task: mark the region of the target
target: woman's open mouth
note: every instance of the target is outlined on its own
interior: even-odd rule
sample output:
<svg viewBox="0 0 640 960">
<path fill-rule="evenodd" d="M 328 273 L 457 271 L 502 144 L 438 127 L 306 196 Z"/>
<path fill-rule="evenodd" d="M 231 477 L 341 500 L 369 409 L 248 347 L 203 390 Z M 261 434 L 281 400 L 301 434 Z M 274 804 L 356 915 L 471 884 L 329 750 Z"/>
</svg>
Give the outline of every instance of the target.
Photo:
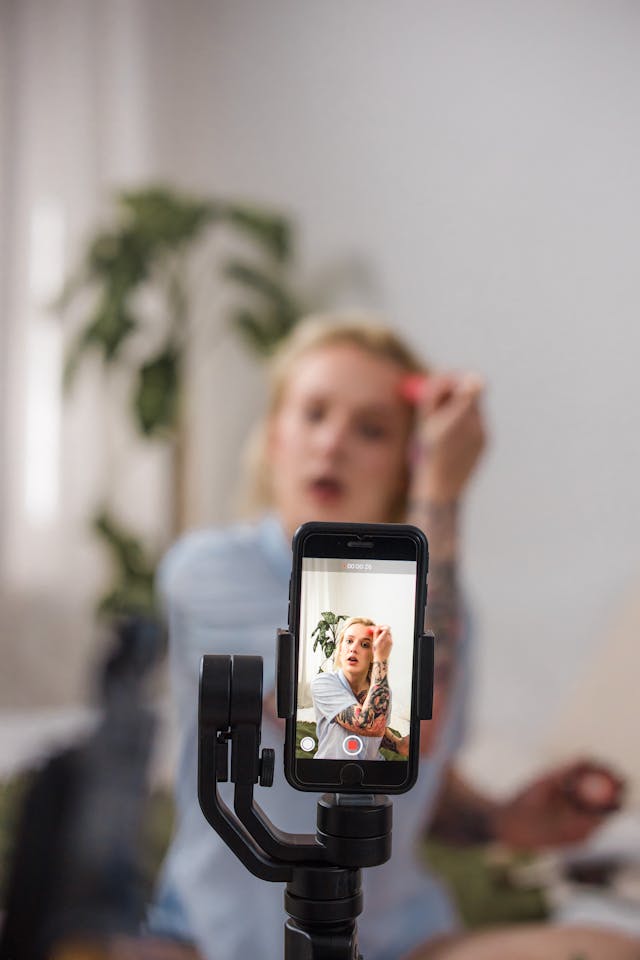
<svg viewBox="0 0 640 960">
<path fill-rule="evenodd" d="M 336 478 L 328 475 L 315 478 L 309 482 L 308 488 L 313 498 L 318 502 L 325 504 L 330 504 L 335 503 L 342 498 L 345 492 L 344 484 Z"/>
</svg>

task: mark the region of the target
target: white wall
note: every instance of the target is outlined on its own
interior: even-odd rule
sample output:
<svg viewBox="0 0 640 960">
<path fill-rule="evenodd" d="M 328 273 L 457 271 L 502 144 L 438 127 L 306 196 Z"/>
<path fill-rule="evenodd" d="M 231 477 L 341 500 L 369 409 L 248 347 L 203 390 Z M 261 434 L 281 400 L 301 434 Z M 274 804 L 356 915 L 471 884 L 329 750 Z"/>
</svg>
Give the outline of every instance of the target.
<svg viewBox="0 0 640 960">
<path fill-rule="evenodd" d="M 152 3 L 148 22 L 156 107 L 155 144 L 162 172 L 211 191 L 252 196 L 287 208 L 299 219 L 302 268 L 310 274 L 328 262 L 360 255 L 368 260 L 379 279 L 378 289 L 362 291 L 440 365 L 478 369 L 487 376 L 492 446 L 467 508 L 466 574 L 479 642 L 475 713 L 483 737 L 535 743 L 563 699 L 584 659 L 599 645 L 620 600 L 639 575 L 640 493 L 640 412 L 635 398 L 640 341 L 637 255 L 640 230 L 640 6 L 626 2 L 382 2 L 313 2 L 242 0 L 238 3 Z"/>
<path fill-rule="evenodd" d="M 209 193 L 249 197 L 287 209 L 300 223 L 300 272 L 311 279 L 332 263 L 360 257 L 374 277 L 341 295 L 382 309 L 439 365 L 477 369 L 487 376 L 492 446 L 466 509 L 466 579 L 475 617 L 478 649 L 474 710 L 476 729 L 485 742 L 536 746 L 590 653 L 596 650 L 625 593 L 638 582 L 640 529 L 640 414 L 635 392 L 640 343 L 638 257 L 640 225 L 640 5 L 624 0 L 459 0 L 455 2 L 416 0 L 234 1 L 138 0 L 135 30 L 143 52 L 149 158 L 145 171 Z M 259 387 L 254 367 L 238 346 L 227 340 L 214 357 L 215 373 L 200 390 L 202 458 L 193 493 L 197 521 L 227 517 L 237 461 L 237 438 L 258 405 Z"/>
</svg>

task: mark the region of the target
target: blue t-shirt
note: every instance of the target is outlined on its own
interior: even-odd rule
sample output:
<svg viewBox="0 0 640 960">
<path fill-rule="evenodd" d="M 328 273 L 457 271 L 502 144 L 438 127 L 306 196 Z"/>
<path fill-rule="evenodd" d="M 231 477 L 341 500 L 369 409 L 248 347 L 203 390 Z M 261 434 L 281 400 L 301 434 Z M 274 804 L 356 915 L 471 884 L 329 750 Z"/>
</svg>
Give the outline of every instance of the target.
<svg viewBox="0 0 640 960">
<path fill-rule="evenodd" d="M 274 687 L 276 629 L 286 625 L 291 549 L 276 518 L 269 515 L 258 524 L 190 533 L 171 548 L 161 566 L 158 582 L 169 620 L 171 680 L 179 733 L 179 759 L 176 781 L 177 822 L 175 834 L 163 867 L 157 901 L 149 917 L 149 927 L 154 933 L 194 941 L 209 960 L 244 960 L 255 955 L 264 960 L 281 960 L 283 955 L 284 885 L 262 881 L 252 876 L 206 822 L 197 800 L 197 707 L 200 658 L 206 653 L 261 655 L 264 659 L 264 691 L 269 692 Z M 360 944 L 367 960 L 393 959 L 430 937 L 451 931 L 457 926 L 456 914 L 443 888 L 416 858 L 416 843 L 433 810 L 443 773 L 462 739 L 466 693 L 466 653 L 463 645 L 447 717 L 434 752 L 421 760 L 418 783 L 411 791 L 394 799 L 393 854 L 388 864 L 363 870 L 364 911 L 358 922 Z M 276 749 L 276 775 L 273 788 L 256 788 L 255 799 L 277 826 L 290 832 L 314 833 L 317 795 L 295 791 L 284 779 L 282 753 L 284 731 L 264 713 L 262 744 Z M 220 784 L 220 793 L 232 804 L 232 784 Z"/>
<path fill-rule="evenodd" d="M 356 738 L 360 749 L 358 753 L 344 748 L 344 742 L 353 739 L 347 730 L 336 721 L 336 716 L 350 706 L 357 705 L 359 702 L 342 670 L 332 672 L 324 672 L 317 675 L 311 681 L 311 692 L 316 719 L 316 728 L 318 743 L 318 748 L 315 755 L 315 759 L 340 759 L 382 760 L 385 758 L 378 752 L 382 737 L 360 736 Z"/>
</svg>

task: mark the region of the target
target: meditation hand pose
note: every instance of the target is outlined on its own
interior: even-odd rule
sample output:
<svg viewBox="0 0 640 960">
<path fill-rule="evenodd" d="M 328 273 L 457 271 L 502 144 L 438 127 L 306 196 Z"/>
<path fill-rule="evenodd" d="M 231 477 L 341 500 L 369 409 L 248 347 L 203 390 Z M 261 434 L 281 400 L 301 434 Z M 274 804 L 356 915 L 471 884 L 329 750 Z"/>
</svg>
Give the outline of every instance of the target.
<svg viewBox="0 0 640 960">
<path fill-rule="evenodd" d="M 398 738 L 387 728 L 391 707 L 391 693 L 388 680 L 388 663 L 393 643 L 390 627 L 386 625 L 376 625 L 371 619 L 355 617 L 348 620 L 339 635 L 334 661 L 334 672 L 319 674 L 310 682 L 316 717 L 318 744 L 316 759 L 343 759 L 347 756 L 365 760 L 384 759 L 379 750 L 381 743 L 406 755 L 408 751 L 408 737 Z"/>
</svg>

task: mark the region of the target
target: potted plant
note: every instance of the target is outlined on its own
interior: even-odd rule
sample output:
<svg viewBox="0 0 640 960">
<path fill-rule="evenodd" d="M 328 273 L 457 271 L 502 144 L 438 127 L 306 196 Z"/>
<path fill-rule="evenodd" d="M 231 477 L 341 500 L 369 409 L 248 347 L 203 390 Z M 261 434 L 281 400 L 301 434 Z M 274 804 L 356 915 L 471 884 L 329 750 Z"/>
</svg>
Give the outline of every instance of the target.
<svg viewBox="0 0 640 960">
<path fill-rule="evenodd" d="M 64 379 L 69 390 L 79 367 L 91 355 L 99 355 L 106 373 L 118 373 L 127 383 L 129 414 L 141 439 L 168 443 L 171 453 L 171 539 L 179 534 L 185 525 L 186 451 L 185 355 L 197 332 L 191 304 L 194 258 L 204 261 L 207 274 L 218 283 L 228 281 L 243 298 L 232 307 L 229 322 L 258 354 L 267 355 L 296 322 L 302 307 L 291 291 L 288 275 L 292 249 L 292 226 L 287 218 L 276 212 L 234 201 L 188 196 L 163 185 L 117 192 L 111 223 L 96 230 L 88 241 L 79 266 L 67 282 L 56 306 L 63 315 L 81 313 L 81 323 L 67 350 Z M 94 528 L 111 552 L 115 580 L 99 604 L 100 613 L 149 612 L 153 607 L 153 581 L 156 559 L 138 536 L 117 520 L 108 504 L 101 505 L 94 522 Z M 223 254 L 205 243 L 212 231 L 223 232 L 235 252 Z M 220 325 L 219 318 L 212 315 L 208 323 Z"/>
<path fill-rule="evenodd" d="M 318 622 L 311 635 L 314 639 L 313 649 L 314 653 L 320 646 L 324 659 L 319 668 L 318 673 L 323 672 L 328 662 L 334 655 L 338 640 L 339 624 L 344 620 L 348 619 L 346 615 L 337 615 L 331 611 L 321 612 L 321 617 Z"/>
</svg>

